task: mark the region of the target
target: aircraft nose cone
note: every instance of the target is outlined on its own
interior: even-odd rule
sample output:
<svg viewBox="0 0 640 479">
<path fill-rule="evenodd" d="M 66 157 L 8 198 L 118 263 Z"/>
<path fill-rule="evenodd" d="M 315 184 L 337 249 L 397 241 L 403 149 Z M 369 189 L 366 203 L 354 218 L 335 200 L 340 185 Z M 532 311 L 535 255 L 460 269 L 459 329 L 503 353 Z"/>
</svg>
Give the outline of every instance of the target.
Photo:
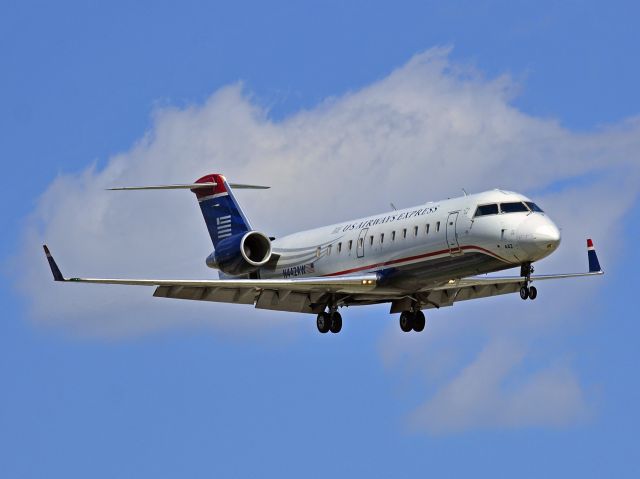
<svg viewBox="0 0 640 479">
<path fill-rule="evenodd" d="M 553 250 L 556 249 L 560 242 L 561 238 L 560 232 L 556 225 L 549 221 L 548 223 L 538 226 L 533 233 L 533 238 L 538 247 L 544 250 L 549 249 Z"/>
<path fill-rule="evenodd" d="M 537 260 L 542 258 L 553 252 L 559 246 L 561 239 L 561 235 L 559 230 L 555 224 L 545 216 L 535 214 L 527 218 L 523 223 L 518 230 L 519 245 L 527 254 L 531 260 Z"/>
</svg>

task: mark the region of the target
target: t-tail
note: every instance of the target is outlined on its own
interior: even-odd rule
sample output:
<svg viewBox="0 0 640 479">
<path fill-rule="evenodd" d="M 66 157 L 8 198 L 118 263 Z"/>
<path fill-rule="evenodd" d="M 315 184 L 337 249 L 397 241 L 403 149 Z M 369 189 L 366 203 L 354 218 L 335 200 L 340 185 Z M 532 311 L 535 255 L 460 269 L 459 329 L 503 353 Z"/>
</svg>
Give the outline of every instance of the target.
<svg viewBox="0 0 640 479">
<path fill-rule="evenodd" d="M 112 190 L 148 190 L 189 189 L 196 195 L 210 237 L 215 251 L 207 259 L 207 265 L 218 269 L 225 274 L 235 276 L 255 273 L 260 268 L 269 262 L 272 258 L 270 238 L 266 235 L 253 229 L 251 225 L 232 192 L 232 188 L 243 189 L 266 189 L 270 187 L 233 183 L 228 183 L 225 177 L 220 174 L 209 174 L 200 178 L 194 183 L 165 185 L 109 188 Z"/>
</svg>

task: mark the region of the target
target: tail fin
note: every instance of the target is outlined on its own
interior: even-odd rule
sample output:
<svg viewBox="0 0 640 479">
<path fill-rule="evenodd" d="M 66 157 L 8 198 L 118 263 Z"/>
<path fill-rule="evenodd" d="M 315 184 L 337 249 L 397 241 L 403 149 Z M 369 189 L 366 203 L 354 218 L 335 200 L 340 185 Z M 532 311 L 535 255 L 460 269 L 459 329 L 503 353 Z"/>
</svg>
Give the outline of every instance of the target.
<svg viewBox="0 0 640 479">
<path fill-rule="evenodd" d="M 195 184 L 207 184 L 207 186 L 195 187 L 191 189 L 197 198 L 208 230 L 215 249 L 219 241 L 234 235 L 252 230 L 251 224 L 240 207 L 233 194 L 230 186 L 223 175 L 217 174 L 210 174 L 198 179 Z"/>
</svg>

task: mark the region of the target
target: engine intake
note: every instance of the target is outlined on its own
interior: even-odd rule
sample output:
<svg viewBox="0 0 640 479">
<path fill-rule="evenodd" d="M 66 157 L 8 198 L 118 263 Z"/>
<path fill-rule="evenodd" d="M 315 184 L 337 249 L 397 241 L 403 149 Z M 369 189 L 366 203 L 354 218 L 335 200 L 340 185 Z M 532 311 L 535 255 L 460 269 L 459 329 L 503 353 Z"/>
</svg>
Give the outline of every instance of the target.
<svg viewBox="0 0 640 479">
<path fill-rule="evenodd" d="M 258 267 L 264 265 L 270 259 L 271 253 L 271 243 L 268 237 L 261 233 L 253 231 L 246 234 L 242 237 L 240 245 L 240 250 L 245 260 L 250 264 Z"/>
<path fill-rule="evenodd" d="M 268 237 L 262 233 L 255 231 L 251 231 L 242 234 L 238 234 L 222 240 L 218 243 L 212 258 L 208 258 L 207 263 L 208 265 L 219 269 L 226 274 L 233 275 L 242 275 L 255 271 L 268 262 L 272 255 L 271 243 Z"/>
</svg>

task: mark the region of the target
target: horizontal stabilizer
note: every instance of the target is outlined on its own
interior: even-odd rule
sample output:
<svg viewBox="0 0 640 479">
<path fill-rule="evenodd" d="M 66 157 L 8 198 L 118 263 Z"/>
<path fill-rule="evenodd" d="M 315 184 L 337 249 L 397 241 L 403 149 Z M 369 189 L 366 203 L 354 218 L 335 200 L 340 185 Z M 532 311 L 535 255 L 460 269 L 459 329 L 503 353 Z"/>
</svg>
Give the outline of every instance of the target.
<svg viewBox="0 0 640 479">
<path fill-rule="evenodd" d="M 141 186 L 106 188 L 110 191 L 120 191 L 143 190 L 162 190 L 185 189 L 192 190 L 213 187 L 218 184 L 214 182 L 202 182 L 204 183 L 181 184 L 163 185 Z M 269 189 L 269 186 L 254 185 L 233 183 L 229 183 L 229 186 L 235 189 Z"/>
</svg>

